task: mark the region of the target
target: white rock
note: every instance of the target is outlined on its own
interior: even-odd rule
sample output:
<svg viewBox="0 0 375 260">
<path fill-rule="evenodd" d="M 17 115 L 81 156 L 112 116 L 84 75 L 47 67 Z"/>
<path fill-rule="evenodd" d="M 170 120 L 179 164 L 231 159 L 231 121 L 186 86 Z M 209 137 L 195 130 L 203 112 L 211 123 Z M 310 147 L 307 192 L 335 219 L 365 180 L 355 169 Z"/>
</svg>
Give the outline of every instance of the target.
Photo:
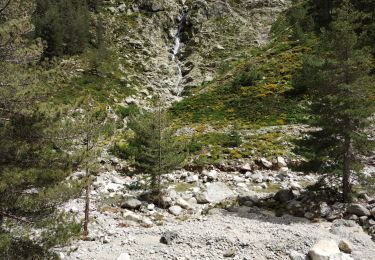
<svg viewBox="0 0 375 260">
<path fill-rule="evenodd" d="M 125 103 L 129 104 L 133 104 L 137 101 L 132 97 L 128 97 L 125 99 Z"/>
<path fill-rule="evenodd" d="M 110 239 L 106 236 L 105 235 L 102 239 L 102 243 L 105 244 L 110 243 Z"/>
<path fill-rule="evenodd" d="M 289 170 L 289 168 L 287 167 L 281 167 L 279 170 L 280 173 L 283 174 L 287 174 Z"/>
<path fill-rule="evenodd" d="M 196 175 L 191 175 L 193 176 L 189 176 L 186 178 L 186 182 L 189 183 L 193 183 L 198 181 L 199 179 L 200 178 Z"/>
<path fill-rule="evenodd" d="M 250 171 L 249 171 L 245 173 L 245 178 L 251 178 L 252 174 Z"/>
<path fill-rule="evenodd" d="M 144 225 L 149 226 L 153 226 L 153 223 L 151 219 L 147 217 L 143 217 L 145 218 L 142 218 L 141 223 Z"/>
<path fill-rule="evenodd" d="M 116 259 L 119 260 L 131 260 L 130 255 L 127 253 L 123 253 Z"/>
<path fill-rule="evenodd" d="M 193 194 L 195 194 L 199 193 L 200 189 L 199 187 L 192 187 L 191 190 Z"/>
<path fill-rule="evenodd" d="M 193 205 L 197 204 L 197 199 L 194 197 L 190 198 L 187 202 L 190 204 L 188 205 Z"/>
<path fill-rule="evenodd" d="M 137 222 L 140 222 L 142 218 L 140 217 L 142 216 L 140 216 L 135 213 L 131 211 L 124 211 L 123 214 L 124 219 Z"/>
<path fill-rule="evenodd" d="M 248 163 L 245 164 L 241 166 L 241 170 L 246 171 L 251 171 L 251 165 Z"/>
<path fill-rule="evenodd" d="M 155 205 L 153 204 L 148 204 L 147 209 L 151 211 L 153 211 L 155 209 Z"/>
<path fill-rule="evenodd" d="M 126 5 L 127 4 L 122 3 L 124 4 L 121 4 L 118 8 L 119 11 L 121 12 L 125 12 L 127 8 Z"/>
<path fill-rule="evenodd" d="M 273 166 L 271 162 L 270 162 L 265 158 L 261 158 L 260 160 L 262 164 L 264 167 L 270 169 L 268 168 L 272 168 L 272 166 Z"/>
<path fill-rule="evenodd" d="M 212 180 L 216 180 L 218 177 L 218 172 L 215 170 L 213 170 L 209 171 L 205 170 L 201 173 L 206 176 L 210 179 Z"/>
<path fill-rule="evenodd" d="M 234 176 L 233 179 L 235 182 L 239 183 L 240 182 L 244 182 L 244 179 L 238 176 Z"/>
<path fill-rule="evenodd" d="M 177 205 L 185 209 L 190 209 L 192 208 L 190 204 L 188 202 L 181 198 L 178 198 L 176 202 Z"/>
<path fill-rule="evenodd" d="M 339 248 L 336 242 L 332 240 L 319 240 L 310 250 L 308 254 L 311 259 L 312 260 L 332 260 L 332 256 L 339 254 L 340 252 Z"/>
<path fill-rule="evenodd" d="M 198 195 L 197 198 L 198 202 L 203 203 L 219 203 L 226 199 L 234 197 L 234 194 L 232 190 L 225 184 L 221 182 L 216 182 L 207 185 L 206 191 Z"/>
<path fill-rule="evenodd" d="M 238 187 L 243 188 L 247 188 L 247 187 L 246 183 L 242 182 L 240 182 L 235 185 Z"/>
<path fill-rule="evenodd" d="M 299 183 L 295 182 L 291 182 L 290 185 L 290 187 L 294 190 L 301 190 L 302 188 Z"/>
<path fill-rule="evenodd" d="M 295 251 L 291 251 L 293 252 L 290 252 L 289 256 L 291 260 L 307 260 L 307 256 L 306 256 L 303 254 Z"/>
<path fill-rule="evenodd" d="M 112 183 L 119 184 L 120 185 L 124 185 L 125 183 L 125 181 L 115 176 L 114 175 L 111 179 Z"/>
<path fill-rule="evenodd" d="M 278 158 L 277 156 L 277 165 L 279 168 L 286 167 L 287 167 L 287 165 L 284 158 L 279 156 Z"/>
<path fill-rule="evenodd" d="M 182 208 L 180 206 L 176 205 L 174 206 L 173 206 L 168 209 L 170 213 L 176 216 L 179 216 L 182 212 Z"/>
</svg>

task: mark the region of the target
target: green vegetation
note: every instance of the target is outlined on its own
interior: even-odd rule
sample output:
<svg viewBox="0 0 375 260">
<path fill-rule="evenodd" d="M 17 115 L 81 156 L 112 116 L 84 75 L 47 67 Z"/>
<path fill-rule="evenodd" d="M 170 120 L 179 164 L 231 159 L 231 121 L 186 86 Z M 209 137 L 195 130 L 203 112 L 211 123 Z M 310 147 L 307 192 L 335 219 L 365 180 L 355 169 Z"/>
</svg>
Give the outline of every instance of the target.
<svg viewBox="0 0 375 260">
<path fill-rule="evenodd" d="M 130 119 L 129 126 L 134 132 L 134 137 L 131 141 L 131 145 L 134 149 L 134 153 L 135 165 L 138 171 L 147 175 L 148 188 L 151 190 L 151 194 L 156 201 L 159 202 L 162 190 L 162 175 L 166 174 L 182 165 L 186 157 L 185 148 L 182 142 L 174 138 L 175 131 L 171 128 L 166 111 L 162 111 L 159 105 L 158 111 L 151 113 L 145 113 Z"/>
<path fill-rule="evenodd" d="M 37 0 L 34 16 L 34 23 L 36 28 L 35 32 L 37 37 L 40 37 L 47 42 L 47 47 L 44 52 L 46 57 L 60 56 L 68 54 L 76 54 L 81 53 L 88 44 L 89 38 L 89 15 L 86 1 L 66 0 Z"/>
<path fill-rule="evenodd" d="M 69 137 L 65 134 L 67 129 L 63 128 L 60 124 L 62 117 L 58 110 L 46 105 L 46 97 L 51 96 L 56 89 L 51 87 L 55 81 L 53 70 L 43 69 L 36 64 L 40 58 L 43 50 L 40 40 L 30 40 L 28 36 L 31 20 L 24 16 L 31 8 L 32 3 L 28 1 L 9 1 L 9 5 L 1 6 L 0 15 L 0 112 L 0 259 L 47 259 L 52 257 L 49 248 L 68 242 L 69 238 L 80 233 L 81 225 L 75 222 L 72 216 L 58 210 L 58 206 L 79 194 L 81 187 L 79 182 L 66 180 L 73 168 L 75 157 L 64 149 Z M 32 236 L 37 231 L 41 231 L 38 236 Z"/>
<path fill-rule="evenodd" d="M 187 97 L 181 102 L 174 104 L 171 110 L 174 115 L 184 123 L 196 123 L 209 122 L 213 124 L 228 124 L 231 122 L 241 122 L 241 124 L 264 126 L 288 123 L 296 123 L 305 121 L 306 113 L 303 104 L 303 100 L 292 98 L 286 94 L 292 89 L 292 76 L 300 67 L 302 63 L 302 55 L 310 51 L 311 47 L 295 45 L 291 42 L 286 42 L 276 42 L 269 45 L 262 49 L 251 49 L 247 55 L 252 59 L 238 61 L 236 65 L 229 66 L 222 76 L 206 86 L 202 89 L 191 90 L 193 95 Z"/>
<path fill-rule="evenodd" d="M 346 1 L 341 7 L 333 10 L 332 21 L 328 29 L 323 33 L 315 55 L 305 56 L 303 67 L 299 76 L 300 84 L 307 86 L 307 91 L 312 101 L 313 125 L 320 129 L 311 133 L 303 143 L 306 152 L 313 161 L 318 163 L 317 166 L 320 171 L 339 175 L 342 181 L 343 200 L 348 202 L 352 189 L 351 174 L 359 175 L 362 165 L 361 156 L 366 155 L 374 149 L 374 141 L 370 140 L 365 129 L 371 125 L 370 117 L 375 113 L 374 100 L 372 96 L 375 90 L 374 77 L 369 74 L 371 69 L 371 56 L 364 47 L 358 45 L 358 38 L 355 32 L 355 19 L 357 13 L 353 13 L 353 7 Z"/>
</svg>

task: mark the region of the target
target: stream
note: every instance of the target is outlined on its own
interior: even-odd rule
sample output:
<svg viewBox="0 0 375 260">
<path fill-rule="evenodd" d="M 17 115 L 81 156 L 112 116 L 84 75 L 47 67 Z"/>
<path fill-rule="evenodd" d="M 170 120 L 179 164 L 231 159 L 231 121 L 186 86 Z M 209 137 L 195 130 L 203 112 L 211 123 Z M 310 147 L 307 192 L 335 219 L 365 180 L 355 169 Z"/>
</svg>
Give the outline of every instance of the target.
<svg viewBox="0 0 375 260">
<path fill-rule="evenodd" d="M 175 42 L 172 51 L 172 61 L 176 62 L 177 67 L 176 72 L 177 78 L 175 86 L 175 91 L 178 97 L 179 96 L 180 96 L 183 90 L 183 85 L 181 84 L 183 79 L 181 64 L 181 63 L 178 59 L 178 54 L 181 48 L 181 34 L 183 30 L 183 28 L 187 13 L 187 8 L 188 7 L 184 6 L 181 13 L 179 14 L 178 19 L 178 28 L 174 38 L 175 38 Z"/>
</svg>

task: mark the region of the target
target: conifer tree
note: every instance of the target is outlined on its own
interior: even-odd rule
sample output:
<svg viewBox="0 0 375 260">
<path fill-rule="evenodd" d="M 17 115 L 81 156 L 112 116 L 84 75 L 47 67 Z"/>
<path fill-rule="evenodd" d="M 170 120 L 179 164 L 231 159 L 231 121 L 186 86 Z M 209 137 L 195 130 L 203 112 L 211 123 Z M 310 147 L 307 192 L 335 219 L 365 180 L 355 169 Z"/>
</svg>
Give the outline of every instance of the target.
<svg viewBox="0 0 375 260">
<path fill-rule="evenodd" d="M 85 216 L 83 226 L 83 236 L 89 236 L 89 230 L 90 198 L 91 184 L 94 174 L 98 172 L 98 158 L 100 151 L 100 147 L 99 143 L 104 131 L 110 124 L 107 119 L 106 112 L 99 108 L 98 104 L 88 95 L 79 102 L 80 113 L 73 119 L 69 121 L 65 121 L 65 129 L 70 130 L 70 135 L 74 137 L 70 145 L 75 148 L 76 153 L 75 162 L 76 168 L 84 169 L 85 173 L 84 183 L 85 193 L 85 208 L 84 212 Z"/>
<path fill-rule="evenodd" d="M 30 12 L 33 1 L 25 1 L 15 0 L 6 5 L 0 5 L 0 177 L 0 259 L 49 259 L 48 249 L 67 240 L 71 236 L 80 232 L 80 226 L 73 222 L 68 215 L 58 209 L 60 205 L 77 194 L 80 189 L 78 183 L 66 180 L 71 171 L 71 162 L 69 154 L 55 144 L 63 141 L 57 123 L 60 119 L 59 115 L 43 106 L 50 89 L 46 85 L 48 73 L 39 69 L 34 62 L 38 61 L 42 51 L 42 47 L 39 41 L 30 41 L 28 35 L 32 29 Z"/>
<path fill-rule="evenodd" d="M 175 169 L 181 166 L 186 157 L 184 146 L 182 142 L 178 141 L 174 135 L 176 133 L 171 126 L 169 121 L 167 112 L 160 107 L 160 104 L 155 112 L 145 112 L 144 114 L 131 118 L 128 126 L 135 132 L 135 137 L 131 145 L 136 148 L 135 157 L 135 165 L 140 173 L 148 175 L 147 182 L 152 194 L 156 200 L 160 199 L 162 192 L 162 176 Z"/>
<path fill-rule="evenodd" d="M 41 38 L 47 42 L 47 47 L 45 51 L 45 56 L 49 57 L 56 56 L 77 54 L 82 52 L 88 43 L 89 37 L 89 19 L 88 8 L 86 1 L 70 0 L 36 0 L 36 7 L 33 20 L 36 28 L 36 36 Z"/>
<path fill-rule="evenodd" d="M 353 12 L 353 8 L 346 0 L 342 7 L 334 10 L 333 16 L 334 18 L 328 30 L 324 31 L 321 42 L 314 55 L 306 56 L 300 77 L 308 88 L 312 103 L 311 109 L 314 116 L 313 126 L 317 127 L 317 131 L 311 133 L 304 143 L 307 150 L 313 150 L 310 158 L 320 162 L 320 171 L 337 174 L 341 179 L 342 199 L 348 201 L 352 188 L 352 178 L 359 174 L 362 166 L 361 157 L 373 149 L 373 141 L 369 140 L 365 130 L 371 123 L 370 118 L 375 113 L 373 95 L 375 91 L 375 78 L 368 75 L 371 67 L 371 60 L 367 50 L 359 47 L 358 38 L 354 30 L 357 13 Z"/>
</svg>

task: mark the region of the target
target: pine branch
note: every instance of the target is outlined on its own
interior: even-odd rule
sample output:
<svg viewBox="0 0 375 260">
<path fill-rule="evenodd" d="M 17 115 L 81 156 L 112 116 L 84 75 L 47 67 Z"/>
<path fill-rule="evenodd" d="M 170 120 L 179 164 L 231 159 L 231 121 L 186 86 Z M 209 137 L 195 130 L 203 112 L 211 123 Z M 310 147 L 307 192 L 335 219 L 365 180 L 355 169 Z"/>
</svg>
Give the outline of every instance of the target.
<svg viewBox="0 0 375 260">
<path fill-rule="evenodd" d="M 11 2 L 11 0 L 8 0 L 6 4 L 0 9 L 0 14 L 8 7 Z"/>
</svg>

